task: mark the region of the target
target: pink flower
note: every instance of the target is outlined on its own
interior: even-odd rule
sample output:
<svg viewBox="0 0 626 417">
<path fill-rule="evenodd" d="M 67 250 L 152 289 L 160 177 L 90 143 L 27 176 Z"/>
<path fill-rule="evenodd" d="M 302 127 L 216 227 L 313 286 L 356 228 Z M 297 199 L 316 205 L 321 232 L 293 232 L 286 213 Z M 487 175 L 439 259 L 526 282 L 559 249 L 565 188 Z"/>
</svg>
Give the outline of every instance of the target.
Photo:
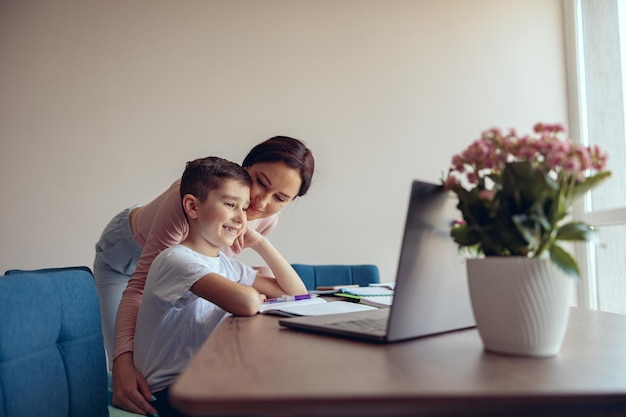
<svg viewBox="0 0 626 417">
<path fill-rule="evenodd" d="M 580 170 L 586 170 L 592 168 L 592 164 L 591 157 L 589 149 L 584 147 L 577 146 L 572 148 L 571 155 L 579 160 L 580 164 Z"/>
<path fill-rule="evenodd" d="M 494 199 L 495 195 L 495 190 L 482 190 L 481 192 L 480 190 L 478 197 L 482 200 L 491 201 Z"/>
<path fill-rule="evenodd" d="M 573 177 L 578 177 L 578 173 L 581 171 L 581 167 L 582 165 L 579 158 L 575 156 L 571 156 L 563 161 L 563 167 L 567 172 L 571 173 Z"/>
<path fill-rule="evenodd" d="M 556 244 L 563 219 L 570 215 L 568 210 L 574 198 L 590 186 L 594 186 L 611 175 L 605 169 L 607 157 L 597 146 L 587 147 L 575 143 L 565 134 L 566 130 L 563 125 L 538 123 L 533 128 L 533 134 L 520 136 L 512 128 L 505 134 L 497 127 L 482 132 L 480 139 L 475 140 L 460 153 L 454 156 L 443 186 L 457 194 L 463 216 L 468 222 L 457 222 L 451 233 L 457 243 L 462 247 L 468 247 L 480 254 L 488 256 L 523 256 L 540 257 Z M 501 234 L 484 225 L 483 219 L 492 219 L 496 221 L 503 219 L 522 218 L 528 219 L 521 222 L 498 222 L 498 227 L 507 228 Z M 560 260 L 562 266 L 571 271 L 576 265 L 567 260 Z M 515 234 L 532 237 L 530 240 L 510 239 Z M 551 207 L 545 206 L 549 202 L 559 202 Z M 586 181 L 584 187 L 579 184 Z"/>
<path fill-rule="evenodd" d="M 464 158 L 461 155 L 457 154 L 453 156 L 452 162 L 452 166 L 457 170 L 461 172 L 463 172 L 465 162 Z"/>
<path fill-rule="evenodd" d="M 448 175 L 444 183 L 444 187 L 447 189 L 453 189 L 459 186 L 459 184 L 456 178 L 452 175 Z"/>
<path fill-rule="evenodd" d="M 597 146 L 587 147 L 573 143 L 565 134 L 566 130 L 562 124 L 554 124 L 536 123 L 533 128 L 534 134 L 519 136 L 514 129 L 510 129 L 506 134 L 499 128 L 492 128 L 481 133 L 480 139 L 475 140 L 462 152 L 453 156 L 446 183 L 459 187 L 463 184 L 472 188 L 480 183 L 484 184 L 488 177 L 498 179 L 507 164 L 516 161 L 528 161 L 536 167 L 544 170 L 546 174 L 553 178 L 558 178 L 561 172 L 568 173 L 564 178 L 577 178 L 584 179 L 590 169 L 600 171 L 605 169 L 607 158 Z M 483 198 L 488 199 L 488 194 L 484 193 Z"/>
<path fill-rule="evenodd" d="M 591 164 L 593 169 L 598 170 L 604 170 L 608 159 L 608 155 L 604 154 L 596 144 L 590 149 L 591 157 Z"/>
</svg>

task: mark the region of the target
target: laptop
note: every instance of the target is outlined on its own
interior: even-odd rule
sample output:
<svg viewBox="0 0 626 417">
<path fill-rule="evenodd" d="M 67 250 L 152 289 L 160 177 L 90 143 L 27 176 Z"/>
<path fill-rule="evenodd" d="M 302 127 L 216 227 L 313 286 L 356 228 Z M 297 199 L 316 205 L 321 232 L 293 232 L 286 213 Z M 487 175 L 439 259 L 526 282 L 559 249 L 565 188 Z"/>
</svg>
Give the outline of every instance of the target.
<svg viewBox="0 0 626 417">
<path fill-rule="evenodd" d="M 437 184 L 414 180 L 411 189 L 397 270 L 393 300 L 390 307 L 369 311 L 319 316 L 310 316 L 280 319 L 280 325 L 292 329 L 383 343 L 394 342 L 474 327 L 475 323 L 470 300 L 466 274 L 465 258 L 459 254 L 458 247 L 450 235 L 450 228 L 453 222 L 461 218 L 458 209 L 456 195 Z"/>
</svg>

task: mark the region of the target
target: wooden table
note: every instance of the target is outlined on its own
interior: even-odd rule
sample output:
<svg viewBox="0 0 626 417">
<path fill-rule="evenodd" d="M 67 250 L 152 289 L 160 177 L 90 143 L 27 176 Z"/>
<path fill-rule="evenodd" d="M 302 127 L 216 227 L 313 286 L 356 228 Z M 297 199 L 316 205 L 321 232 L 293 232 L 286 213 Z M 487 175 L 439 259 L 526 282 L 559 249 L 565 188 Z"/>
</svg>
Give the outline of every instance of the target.
<svg viewBox="0 0 626 417">
<path fill-rule="evenodd" d="M 170 389 L 171 403 L 192 416 L 229 415 L 305 416 L 549 416 L 626 415 L 626 316 L 576 308 L 572 308 L 568 330 L 561 352 L 555 357 L 542 359 L 507 356 L 485 352 L 476 329 L 465 330 L 388 345 L 380 345 L 294 331 L 280 327 L 276 317 L 264 316 L 228 318 L 221 323 Z"/>
</svg>

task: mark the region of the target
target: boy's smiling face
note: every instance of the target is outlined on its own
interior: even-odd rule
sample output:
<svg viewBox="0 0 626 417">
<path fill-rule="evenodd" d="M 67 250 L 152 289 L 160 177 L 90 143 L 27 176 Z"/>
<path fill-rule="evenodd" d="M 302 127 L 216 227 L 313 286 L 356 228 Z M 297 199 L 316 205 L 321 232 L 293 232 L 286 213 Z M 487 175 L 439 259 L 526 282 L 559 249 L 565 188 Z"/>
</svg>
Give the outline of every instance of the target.
<svg viewBox="0 0 626 417">
<path fill-rule="evenodd" d="M 231 179 L 225 179 L 221 187 L 210 191 L 207 198 L 203 203 L 196 199 L 196 217 L 194 221 L 197 235 L 216 249 L 215 256 L 219 248 L 232 246 L 236 238 L 244 231 L 247 219 L 245 210 L 249 207 L 250 189 L 238 181 Z"/>
</svg>

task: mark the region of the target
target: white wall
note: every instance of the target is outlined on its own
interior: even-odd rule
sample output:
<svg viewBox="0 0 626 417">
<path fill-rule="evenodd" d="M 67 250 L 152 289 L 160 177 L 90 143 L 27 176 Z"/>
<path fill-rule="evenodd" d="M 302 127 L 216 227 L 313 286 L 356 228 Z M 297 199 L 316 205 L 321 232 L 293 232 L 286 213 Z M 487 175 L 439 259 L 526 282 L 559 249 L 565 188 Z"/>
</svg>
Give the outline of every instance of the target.
<svg viewBox="0 0 626 417">
<path fill-rule="evenodd" d="M 566 89 L 561 0 L 276 0 L 192 1 L 118 0 L 96 1 L 1 0 L 0 5 L 0 187 L 2 194 L 0 225 L 0 270 L 93 264 L 93 245 L 111 216 L 131 204 L 147 202 L 180 175 L 187 160 L 214 154 L 240 162 L 252 145 L 279 133 L 303 139 L 314 152 L 318 167 L 310 193 L 285 209 L 272 239 L 290 261 L 310 263 L 377 263 L 385 279 L 393 279 L 410 183 L 414 177 L 438 182 L 451 157 L 490 126 L 514 127 L 527 132 L 535 121 L 567 122 Z M 248 253 L 243 259 L 255 263 L 255 257 Z"/>
</svg>

